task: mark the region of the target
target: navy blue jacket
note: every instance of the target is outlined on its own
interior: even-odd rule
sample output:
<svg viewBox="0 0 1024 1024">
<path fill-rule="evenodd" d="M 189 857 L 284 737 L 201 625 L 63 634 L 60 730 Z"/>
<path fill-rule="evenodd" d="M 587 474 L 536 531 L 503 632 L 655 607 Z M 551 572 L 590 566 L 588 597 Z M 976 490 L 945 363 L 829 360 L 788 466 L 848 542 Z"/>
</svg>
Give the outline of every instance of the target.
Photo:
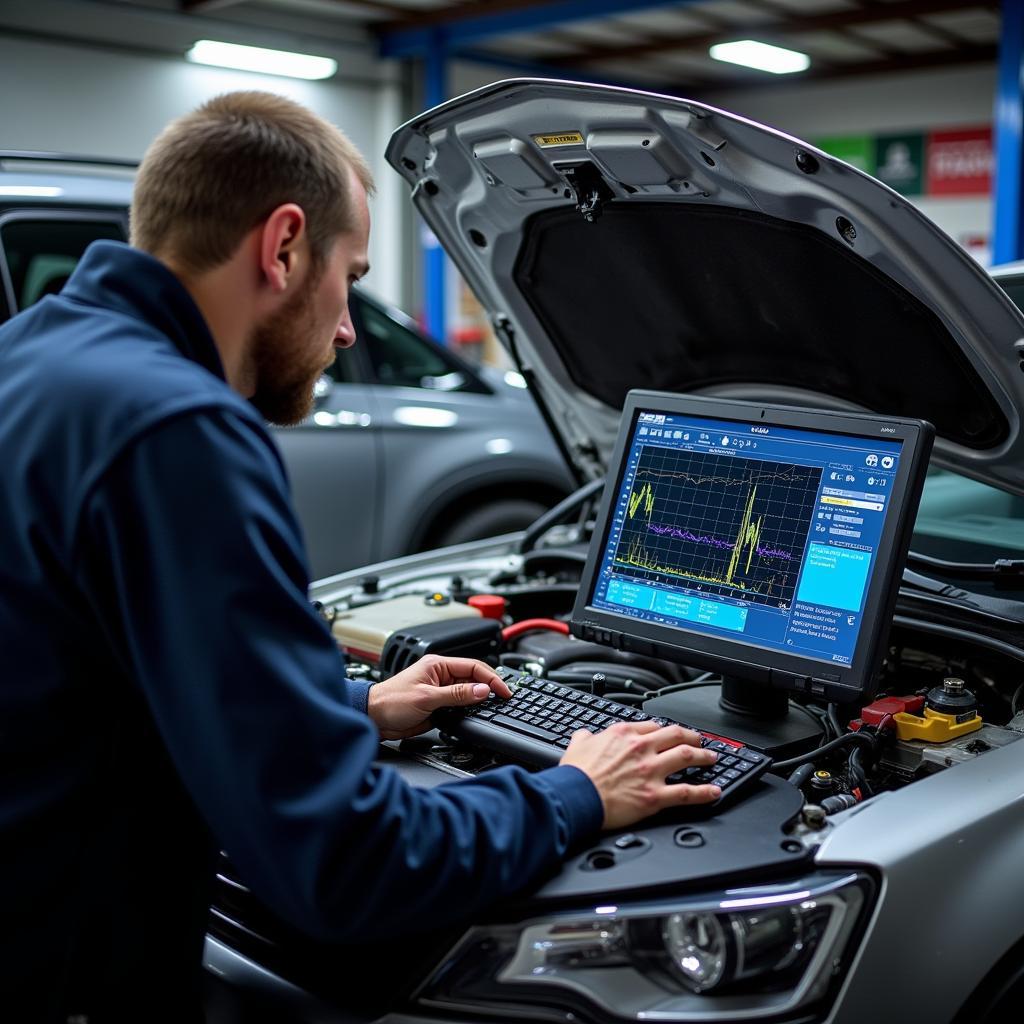
<svg viewBox="0 0 1024 1024">
<path fill-rule="evenodd" d="M 62 294 L 44 299 L 0 328 L 0 983 L 0 1007 L 31 998 L 41 1020 L 51 1010 L 100 1013 L 105 1001 L 183 992 L 197 976 L 214 855 L 219 844 L 254 891 L 286 921 L 315 937 L 363 939 L 466 916 L 550 871 L 571 843 L 599 829 L 602 805 L 589 779 L 570 766 L 532 774 L 509 768 L 431 790 L 412 789 L 392 769 L 374 765 L 379 735 L 365 713 L 367 686 L 345 679 L 343 660 L 307 598 L 308 570 L 280 456 L 256 411 L 227 386 L 212 336 L 186 289 L 159 261 L 117 242 L 91 245 Z M 374 514 L 354 499 L 347 515 Z"/>
</svg>

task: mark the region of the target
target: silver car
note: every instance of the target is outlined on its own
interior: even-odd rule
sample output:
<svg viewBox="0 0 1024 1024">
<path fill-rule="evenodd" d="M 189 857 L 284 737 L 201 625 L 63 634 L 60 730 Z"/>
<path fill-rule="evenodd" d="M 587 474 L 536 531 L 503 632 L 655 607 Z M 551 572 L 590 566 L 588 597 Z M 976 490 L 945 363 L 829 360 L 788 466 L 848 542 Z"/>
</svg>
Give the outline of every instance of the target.
<svg viewBox="0 0 1024 1024">
<path fill-rule="evenodd" d="M 488 310 L 588 485 L 524 535 L 396 560 L 323 581 L 312 589 L 344 646 L 351 620 L 373 616 L 385 645 L 390 631 L 415 636 L 432 605 L 490 593 L 506 599 L 506 623 L 570 617 L 625 393 L 636 388 L 926 419 L 936 426 L 936 444 L 874 694 L 853 706 L 824 703 L 809 692 L 792 697 L 827 747 L 807 750 L 815 773 L 765 775 L 760 793 L 709 817 L 654 821 L 576 852 L 555 876 L 526 896 L 452 928 L 410 921 L 410 935 L 384 945 L 325 946 L 301 940 L 267 913 L 226 861 L 222 868 L 205 957 L 217 998 L 250 1001 L 289 1020 L 413 1022 L 467 1021 L 694 1022 L 734 1021 L 961 1024 L 1019 1019 L 1024 987 L 1024 443 L 1024 318 L 989 276 L 913 206 L 867 175 L 791 137 L 699 103 L 625 90 L 556 82 L 516 81 L 485 88 L 424 114 L 395 131 L 387 157 L 413 190 L 414 202 Z M 505 629 L 500 662 L 585 691 L 609 680 L 638 706 L 661 694 L 719 685 L 709 673 L 566 636 L 550 628 Z M 875 704 L 885 694 L 912 702 L 935 691 L 971 695 L 983 722 L 969 735 L 906 739 Z M 490 764 L 480 751 L 437 735 L 429 742 L 382 747 L 381 758 L 419 785 L 434 785 Z M 866 728 L 874 749 L 862 763 L 838 751 L 853 730 Z M 352 658 L 352 672 L 373 678 L 387 671 L 374 654 Z"/>
<path fill-rule="evenodd" d="M 329 375 L 318 382 L 315 412 L 298 427 L 274 430 L 289 473 L 314 578 L 399 554 L 521 530 L 572 489 L 574 482 L 519 373 L 476 368 L 423 334 L 411 319 L 358 289 L 352 294 L 351 311 L 359 340 L 355 348 L 341 352 Z M 134 165 L 124 162 L 69 159 L 39 154 L 0 154 L 0 321 L 61 287 L 87 245 L 97 238 L 125 240 Z"/>
</svg>

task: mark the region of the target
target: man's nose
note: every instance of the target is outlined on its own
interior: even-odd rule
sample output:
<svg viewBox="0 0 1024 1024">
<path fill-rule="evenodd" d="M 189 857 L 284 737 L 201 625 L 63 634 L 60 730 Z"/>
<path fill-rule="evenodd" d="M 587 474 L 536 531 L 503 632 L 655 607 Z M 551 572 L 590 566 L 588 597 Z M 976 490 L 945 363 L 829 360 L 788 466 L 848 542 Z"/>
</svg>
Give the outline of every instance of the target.
<svg viewBox="0 0 1024 1024">
<path fill-rule="evenodd" d="M 356 333 L 347 304 L 336 329 L 335 342 L 335 347 L 340 348 L 347 348 L 352 346 L 356 340 Z"/>
</svg>

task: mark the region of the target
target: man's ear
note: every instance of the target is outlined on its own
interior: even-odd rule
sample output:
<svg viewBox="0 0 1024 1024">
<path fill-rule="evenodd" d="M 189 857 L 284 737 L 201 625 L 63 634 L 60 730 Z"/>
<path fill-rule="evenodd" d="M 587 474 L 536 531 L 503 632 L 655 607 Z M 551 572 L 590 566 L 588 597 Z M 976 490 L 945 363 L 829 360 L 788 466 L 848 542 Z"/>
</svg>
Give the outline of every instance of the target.
<svg viewBox="0 0 1024 1024">
<path fill-rule="evenodd" d="M 306 219 L 303 209 L 295 203 L 286 203 L 274 209 L 265 220 L 259 232 L 259 254 L 261 277 L 274 293 L 285 292 L 293 282 L 301 277 L 300 268 L 308 253 L 308 242 L 306 234 Z"/>
</svg>

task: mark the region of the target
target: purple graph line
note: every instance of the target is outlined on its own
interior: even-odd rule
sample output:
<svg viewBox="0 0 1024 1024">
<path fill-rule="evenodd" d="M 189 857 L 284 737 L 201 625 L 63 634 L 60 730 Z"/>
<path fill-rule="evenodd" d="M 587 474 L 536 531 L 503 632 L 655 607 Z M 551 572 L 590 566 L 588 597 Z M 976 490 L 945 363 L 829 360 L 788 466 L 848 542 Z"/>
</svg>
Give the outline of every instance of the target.
<svg viewBox="0 0 1024 1024">
<path fill-rule="evenodd" d="M 732 549 L 735 543 L 707 535 L 700 535 L 668 525 L 649 523 L 647 527 L 649 532 L 662 536 L 668 536 L 679 539 L 702 544 L 722 549 Z M 755 551 L 759 556 L 779 558 L 790 560 L 793 556 L 787 551 L 758 546 Z"/>
</svg>

